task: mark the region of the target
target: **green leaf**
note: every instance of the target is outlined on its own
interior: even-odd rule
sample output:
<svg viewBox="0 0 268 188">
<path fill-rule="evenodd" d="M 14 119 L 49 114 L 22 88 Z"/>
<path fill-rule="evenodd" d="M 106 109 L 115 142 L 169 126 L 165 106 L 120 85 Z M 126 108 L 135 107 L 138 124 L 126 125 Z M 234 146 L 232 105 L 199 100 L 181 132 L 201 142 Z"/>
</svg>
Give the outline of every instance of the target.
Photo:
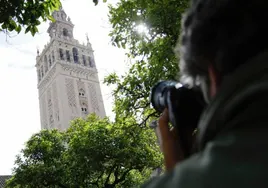
<svg viewBox="0 0 268 188">
<path fill-rule="evenodd" d="M 125 43 L 121 43 L 122 48 L 125 49 L 126 49 L 126 47 Z"/>
<path fill-rule="evenodd" d="M 93 0 L 93 2 L 96 6 L 98 4 L 98 0 Z"/>
<path fill-rule="evenodd" d="M 10 25 L 15 28 L 17 27 L 17 26 L 16 22 L 12 19 L 10 19 Z"/>
<path fill-rule="evenodd" d="M 52 17 L 54 16 L 48 15 L 47 17 L 50 21 L 55 22 L 56 20 Z"/>
<path fill-rule="evenodd" d="M 35 24 L 37 25 L 40 25 L 42 23 L 38 20 L 37 19 Z"/>
<path fill-rule="evenodd" d="M 38 29 L 35 25 L 33 31 L 35 32 L 33 33 L 38 33 Z"/>
<path fill-rule="evenodd" d="M 21 25 L 18 25 L 15 30 L 19 33 L 21 32 Z"/>
<path fill-rule="evenodd" d="M 30 25 L 26 28 L 25 33 L 28 33 L 30 31 L 31 27 L 31 25 Z"/>
<path fill-rule="evenodd" d="M 3 23 L 1 27 L 3 28 L 1 29 L 7 29 L 7 24 L 5 23 L 4 24 Z"/>
</svg>

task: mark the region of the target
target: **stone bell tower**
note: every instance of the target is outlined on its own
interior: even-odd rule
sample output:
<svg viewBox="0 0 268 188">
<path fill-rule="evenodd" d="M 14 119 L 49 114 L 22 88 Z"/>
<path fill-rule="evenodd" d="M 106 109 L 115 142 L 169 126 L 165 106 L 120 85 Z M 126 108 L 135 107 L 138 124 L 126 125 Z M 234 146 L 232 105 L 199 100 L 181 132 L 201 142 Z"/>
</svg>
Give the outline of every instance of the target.
<svg viewBox="0 0 268 188">
<path fill-rule="evenodd" d="M 101 117 L 105 117 L 105 111 L 101 92 L 100 85 L 92 48 L 87 36 L 87 44 L 85 45 L 80 44 L 73 36 L 74 25 L 71 20 L 61 7 L 60 10 L 53 13 L 53 16 L 56 21 L 51 23 L 47 31 L 50 37 L 50 40 L 41 53 L 37 52 L 36 65 L 38 81 L 39 99 L 40 109 L 41 125 L 42 129 L 50 129 L 55 128 L 60 130 L 64 130 L 69 127 L 69 121 L 77 117 L 84 117 L 90 113 L 95 113 Z"/>
</svg>

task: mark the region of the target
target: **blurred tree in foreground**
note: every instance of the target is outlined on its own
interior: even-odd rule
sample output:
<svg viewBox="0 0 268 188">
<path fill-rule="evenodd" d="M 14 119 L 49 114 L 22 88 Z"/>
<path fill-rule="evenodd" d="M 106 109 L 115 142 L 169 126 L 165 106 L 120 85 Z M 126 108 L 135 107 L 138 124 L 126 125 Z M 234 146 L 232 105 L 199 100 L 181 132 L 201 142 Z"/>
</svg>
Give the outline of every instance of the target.
<svg viewBox="0 0 268 188">
<path fill-rule="evenodd" d="M 41 24 L 40 20 L 44 21 L 49 20 L 53 21 L 53 17 L 51 15 L 53 11 L 58 9 L 61 5 L 60 0 L 26 0 L 28 1 L 20 0 L 0 0 L 0 29 L 3 31 L 9 31 L 7 32 L 15 31 L 19 34 L 23 27 L 25 27 L 25 33 L 30 31 L 33 36 L 38 32 L 37 26 Z"/>
<path fill-rule="evenodd" d="M 38 32 L 38 26 L 43 22 L 48 21 L 46 20 L 55 21 L 51 15 L 54 10 L 58 10 L 61 5 L 61 0 L 26 0 L 28 1 L 22 0 L 0 0 L 0 31 L 9 32 L 15 31 L 19 34 L 24 27 L 25 29 L 25 33 L 28 33 L 30 31 L 33 36 Z M 93 0 L 96 6 L 98 4 L 98 0 Z M 107 0 L 103 0 L 104 3 Z"/>
</svg>

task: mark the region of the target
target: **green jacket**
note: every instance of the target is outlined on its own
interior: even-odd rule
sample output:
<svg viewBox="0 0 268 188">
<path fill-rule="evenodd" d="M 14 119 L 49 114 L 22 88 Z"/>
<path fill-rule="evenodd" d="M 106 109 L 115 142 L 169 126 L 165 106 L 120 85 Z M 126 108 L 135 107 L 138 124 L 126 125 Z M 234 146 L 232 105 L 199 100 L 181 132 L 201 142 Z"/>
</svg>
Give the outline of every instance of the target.
<svg viewBox="0 0 268 188">
<path fill-rule="evenodd" d="M 208 106 L 201 117 L 198 127 L 199 131 L 197 140 L 198 142 L 198 152 L 183 162 L 177 165 L 173 171 L 162 176 L 151 180 L 141 187 L 148 188 L 247 188 L 268 187 L 268 53 L 262 53 L 225 78 L 218 94 Z"/>
</svg>

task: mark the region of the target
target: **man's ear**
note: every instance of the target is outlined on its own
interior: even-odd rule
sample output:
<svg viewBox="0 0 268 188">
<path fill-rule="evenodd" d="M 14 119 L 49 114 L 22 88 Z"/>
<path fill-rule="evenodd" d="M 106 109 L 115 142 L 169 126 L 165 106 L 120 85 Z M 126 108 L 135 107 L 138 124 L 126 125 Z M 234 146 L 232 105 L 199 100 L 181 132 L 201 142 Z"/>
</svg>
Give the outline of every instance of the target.
<svg viewBox="0 0 268 188">
<path fill-rule="evenodd" d="M 209 80 L 210 84 L 209 93 L 211 97 L 214 97 L 216 95 L 220 82 L 220 78 L 219 74 L 216 70 L 213 65 L 210 64 L 208 67 Z"/>
</svg>

